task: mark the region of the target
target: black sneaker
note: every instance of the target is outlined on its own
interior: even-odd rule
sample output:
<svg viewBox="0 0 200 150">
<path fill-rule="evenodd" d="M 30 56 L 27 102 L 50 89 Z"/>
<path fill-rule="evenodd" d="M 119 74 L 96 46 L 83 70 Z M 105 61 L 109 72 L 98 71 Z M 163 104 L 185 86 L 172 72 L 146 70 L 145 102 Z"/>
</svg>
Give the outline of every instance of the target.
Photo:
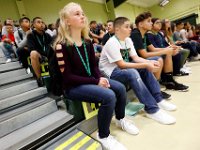
<svg viewBox="0 0 200 150">
<path fill-rule="evenodd" d="M 170 99 L 171 95 L 163 91 L 161 91 L 161 93 L 164 99 Z"/>
<path fill-rule="evenodd" d="M 39 87 L 43 87 L 44 85 L 44 83 L 42 77 L 41 77 L 37 79 L 37 83 Z"/>
<path fill-rule="evenodd" d="M 169 89 L 180 91 L 188 91 L 189 86 L 186 86 L 182 84 L 180 84 L 175 81 L 173 82 L 168 82 L 168 84 L 165 84 L 166 88 Z"/>
</svg>

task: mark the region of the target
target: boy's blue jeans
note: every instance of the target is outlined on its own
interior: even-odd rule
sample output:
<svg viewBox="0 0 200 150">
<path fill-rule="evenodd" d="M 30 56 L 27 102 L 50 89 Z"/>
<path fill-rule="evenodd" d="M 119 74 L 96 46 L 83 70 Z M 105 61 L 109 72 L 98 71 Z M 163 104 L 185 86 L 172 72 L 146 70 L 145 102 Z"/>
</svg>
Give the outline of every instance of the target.
<svg viewBox="0 0 200 150">
<path fill-rule="evenodd" d="M 141 103 L 145 105 L 145 111 L 150 114 L 157 112 L 159 109 L 158 105 L 156 104 L 161 101 L 162 101 L 163 98 L 160 91 L 160 87 L 157 81 L 152 73 L 145 69 L 123 69 L 115 68 L 113 72 L 112 73 L 110 78 L 115 80 L 119 81 L 125 85 L 129 84 L 134 92 Z"/>
<path fill-rule="evenodd" d="M 2 50 L 6 58 L 9 59 L 11 58 L 11 54 L 14 53 L 15 53 L 12 45 L 7 43 L 2 42 L 0 45 L 0 47 Z"/>
<path fill-rule="evenodd" d="M 125 114 L 126 94 L 126 90 L 124 85 L 117 81 L 109 79 L 110 87 L 111 88 L 106 88 L 96 85 L 89 84 L 81 85 L 80 85 L 69 90 L 65 92 L 66 97 L 72 100 L 76 100 L 81 101 L 96 103 L 101 103 L 98 114 L 98 122 L 99 134 L 100 138 L 104 138 L 109 136 L 110 132 L 110 130 L 109 129 L 114 109 L 115 111 L 116 119 L 120 120 L 120 119 L 124 118 Z"/>
</svg>

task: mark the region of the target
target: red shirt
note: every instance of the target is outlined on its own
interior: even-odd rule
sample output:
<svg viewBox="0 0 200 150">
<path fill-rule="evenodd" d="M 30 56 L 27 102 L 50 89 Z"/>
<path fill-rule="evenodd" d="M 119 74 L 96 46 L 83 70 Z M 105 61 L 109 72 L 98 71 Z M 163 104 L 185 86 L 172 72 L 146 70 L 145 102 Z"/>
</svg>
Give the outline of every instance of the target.
<svg viewBox="0 0 200 150">
<path fill-rule="evenodd" d="M 13 42 L 15 42 L 14 34 L 12 33 L 11 33 L 7 35 L 3 35 L 2 37 L 2 41 L 4 41 L 4 39 L 8 38 L 9 39 Z"/>
</svg>

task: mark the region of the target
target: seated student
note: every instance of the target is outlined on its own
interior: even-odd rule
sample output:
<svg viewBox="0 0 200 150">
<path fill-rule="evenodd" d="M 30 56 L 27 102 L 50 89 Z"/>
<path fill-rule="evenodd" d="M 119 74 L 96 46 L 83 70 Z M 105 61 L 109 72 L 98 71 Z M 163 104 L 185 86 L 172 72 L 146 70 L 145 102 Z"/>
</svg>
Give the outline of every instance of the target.
<svg viewBox="0 0 200 150">
<path fill-rule="evenodd" d="M 16 49 L 15 44 L 15 40 L 13 32 L 13 26 L 10 24 L 6 24 L 6 35 L 5 33 L 2 37 L 2 42 L 0 43 L 0 47 L 2 50 L 7 60 L 6 59 L 6 63 L 7 63 L 11 62 L 11 58 L 12 58 L 11 54 L 14 54 L 16 57 L 15 51 Z"/>
<path fill-rule="evenodd" d="M 135 50 L 132 42 L 129 37 L 131 32 L 130 22 L 127 18 L 123 17 L 119 17 L 114 20 L 114 25 L 115 35 L 109 39 L 103 48 L 102 53 L 100 59 L 99 66 L 102 73 L 110 78 L 121 82 L 126 85 L 129 84 L 134 91 L 140 102 L 144 104 L 147 117 L 151 118 L 163 124 L 172 124 L 176 122 L 176 119 L 163 111 L 159 108 L 170 111 L 176 110 L 176 106 L 164 100 L 162 96 L 160 91 L 160 87 L 152 72 L 157 71 L 159 67 L 158 61 L 152 60 L 147 60 L 142 58 L 138 56 Z M 129 57 L 132 57 L 133 62 L 129 62 Z"/>
<path fill-rule="evenodd" d="M 190 52 L 189 58 L 192 60 L 200 60 L 200 56 L 198 52 L 198 49 L 195 43 L 196 42 L 189 41 L 188 42 L 186 38 L 184 42 L 184 40 L 181 35 L 181 31 L 180 33 L 181 29 L 183 34 L 184 30 L 182 30 L 184 27 L 184 23 L 180 22 L 177 22 L 176 25 L 176 29 L 173 34 L 173 39 L 178 46 L 182 46 L 183 48 L 187 48 L 191 51 Z"/>
<path fill-rule="evenodd" d="M 194 40 L 200 43 L 200 39 L 198 35 L 196 33 L 196 28 L 193 24 L 192 26 L 188 21 L 187 24 L 188 38 L 190 40 Z"/>
<path fill-rule="evenodd" d="M 183 40 L 187 42 L 188 41 L 189 41 L 195 44 L 196 48 L 199 54 L 200 52 L 200 43 L 196 41 L 189 38 L 189 33 L 188 32 L 191 27 L 191 26 L 189 22 L 185 22 L 184 24 L 184 28 L 180 31 L 180 34 Z"/>
<path fill-rule="evenodd" d="M 19 23 L 20 27 L 17 31 L 16 30 L 14 34 L 15 38 L 15 41 L 18 48 L 17 47 L 17 52 L 19 59 L 21 62 L 23 66 L 23 67 L 27 69 L 27 73 L 30 73 L 30 69 L 28 67 L 28 63 L 27 59 L 30 55 L 30 52 L 28 51 L 27 40 L 27 36 L 30 32 L 31 34 L 30 25 L 30 19 L 26 17 L 24 17 L 19 20 Z"/>
<path fill-rule="evenodd" d="M 63 8 L 60 12 L 60 24 L 58 28 L 58 35 L 54 43 L 57 58 L 60 69 L 63 76 L 63 85 L 65 92 L 66 97 L 72 100 L 84 101 L 89 102 L 97 103 L 101 103 L 98 114 L 98 131 L 97 138 L 102 144 L 106 149 L 113 150 L 125 150 L 126 148 L 111 136 L 109 130 L 111 121 L 113 114 L 114 109 L 115 111 L 116 120 L 116 125 L 118 126 L 130 134 L 138 134 L 139 130 L 131 123 L 125 119 L 125 115 L 126 93 L 125 87 L 120 83 L 116 81 L 107 79 L 100 76 L 100 72 L 96 63 L 95 60 L 94 48 L 88 36 L 87 24 L 86 17 L 80 5 L 76 3 L 71 2 Z"/>
<path fill-rule="evenodd" d="M 155 48 L 165 48 L 169 47 L 173 47 L 175 50 L 176 51 L 177 49 L 178 53 L 177 54 L 172 56 L 173 66 L 173 75 L 178 76 L 189 75 L 189 74 L 184 72 L 180 72 L 181 64 L 181 60 L 182 56 L 180 52 L 180 47 L 173 45 L 169 45 L 165 39 L 163 35 L 160 31 L 162 26 L 161 21 L 159 18 L 152 18 L 152 24 L 153 22 L 152 30 L 148 32 L 147 33 L 146 35 L 151 44 L 155 47 L 153 48 L 151 46 L 149 50 L 152 51 L 156 51 L 156 50 Z M 157 51 L 159 51 L 158 49 Z"/>
<path fill-rule="evenodd" d="M 49 51 L 51 40 L 52 42 L 52 37 L 48 34 L 44 32 L 44 24 L 41 18 L 39 17 L 35 17 L 33 20 L 33 24 L 34 30 L 33 29 L 32 33 L 28 34 L 27 38 L 27 42 L 28 48 L 30 52 L 31 64 L 37 79 L 38 84 L 39 86 L 43 86 L 43 84 L 41 76 L 40 63 L 46 61 L 47 61 L 48 49 Z"/>
<path fill-rule="evenodd" d="M 2 35 L 7 35 L 6 23 L 7 24 L 8 24 L 12 25 L 12 29 L 14 33 L 17 29 L 18 28 L 14 26 L 14 23 L 12 19 L 8 18 L 7 18 L 4 23 L 4 25 L 2 29 Z"/>
<path fill-rule="evenodd" d="M 99 44 L 102 38 L 101 36 L 100 38 L 100 31 L 97 27 L 97 22 L 93 20 L 93 21 L 90 22 L 90 29 L 89 34 L 93 41 L 93 43 Z"/>
<path fill-rule="evenodd" d="M 175 45 L 175 42 L 173 40 L 173 32 L 171 26 L 171 22 L 167 19 L 163 19 L 162 22 L 161 32 L 167 42 L 171 45 Z M 189 49 L 185 49 L 181 47 L 180 46 L 181 60 L 180 65 L 181 67 L 180 72 L 181 74 L 186 73 L 191 73 L 191 70 L 187 67 L 185 66 L 187 65 L 183 65 L 186 63 L 186 59 L 187 60 L 190 53 L 190 50 Z"/>
<path fill-rule="evenodd" d="M 166 88 L 169 89 L 179 90 L 180 91 L 184 91 L 188 89 L 188 86 L 183 85 L 176 82 L 173 77 L 173 72 L 172 55 L 174 55 L 178 52 L 171 48 L 155 48 L 150 42 L 146 36 L 145 37 L 146 32 L 152 29 L 151 14 L 152 13 L 146 12 L 142 13 L 137 16 L 135 21 L 137 28 L 133 30 L 131 34 L 131 38 L 134 44 L 134 46 L 139 56 L 146 58 L 157 56 L 161 56 L 165 55 L 163 71 L 162 78 L 162 83 L 165 84 Z M 148 49 L 155 49 L 155 51 L 148 51 Z"/>
<path fill-rule="evenodd" d="M 53 24 L 49 24 L 48 27 L 48 29 L 44 32 L 48 33 L 51 37 L 54 37 L 56 35 L 54 33 L 56 32 L 54 31 L 56 27 L 55 28 L 55 24 L 51 23 Z"/>
<path fill-rule="evenodd" d="M 109 39 L 111 37 L 114 35 L 113 22 L 113 20 L 108 20 L 107 23 L 107 29 L 108 31 L 104 36 L 101 43 L 103 45 L 107 44 L 106 43 Z"/>
</svg>

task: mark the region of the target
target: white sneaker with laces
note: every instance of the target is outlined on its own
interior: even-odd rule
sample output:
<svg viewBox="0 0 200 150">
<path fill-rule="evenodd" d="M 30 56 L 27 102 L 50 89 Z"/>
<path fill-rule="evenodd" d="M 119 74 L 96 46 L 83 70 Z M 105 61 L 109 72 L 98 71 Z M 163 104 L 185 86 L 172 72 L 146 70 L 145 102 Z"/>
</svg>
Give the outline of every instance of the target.
<svg viewBox="0 0 200 150">
<path fill-rule="evenodd" d="M 160 108 L 164 110 L 171 111 L 175 111 L 177 109 L 176 105 L 173 104 L 166 101 L 167 100 L 162 100 L 161 102 L 157 103 L 159 107 Z"/>
<path fill-rule="evenodd" d="M 123 119 L 117 120 L 118 119 L 115 120 L 116 126 L 121 127 L 119 128 L 123 128 L 121 129 L 125 131 L 128 133 L 133 135 L 137 135 L 139 133 L 139 129 L 132 123 L 124 118 Z"/>
<path fill-rule="evenodd" d="M 6 61 L 6 63 L 12 62 L 11 61 L 11 59 L 9 57 Z"/>
<path fill-rule="evenodd" d="M 152 119 L 162 124 L 168 125 L 173 124 L 177 123 L 176 122 L 176 119 L 173 117 L 169 115 L 165 112 L 161 110 L 157 111 L 156 113 L 150 114 L 147 113 L 146 115 L 147 117 Z"/>
<path fill-rule="evenodd" d="M 102 143 L 103 147 L 107 150 L 127 150 L 121 143 L 116 140 L 113 136 L 109 135 L 108 137 L 104 138 L 100 138 L 97 132 L 97 140 Z"/>
</svg>

